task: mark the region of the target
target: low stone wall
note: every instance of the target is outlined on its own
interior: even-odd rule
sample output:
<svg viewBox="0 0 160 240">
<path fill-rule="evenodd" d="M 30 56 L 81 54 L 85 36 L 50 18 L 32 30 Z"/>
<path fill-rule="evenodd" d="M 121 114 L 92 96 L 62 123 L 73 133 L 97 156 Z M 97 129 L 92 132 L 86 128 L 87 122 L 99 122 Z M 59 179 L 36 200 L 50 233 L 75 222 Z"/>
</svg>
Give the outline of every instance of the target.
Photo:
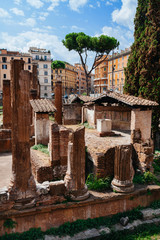
<svg viewBox="0 0 160 240">
<path fill-rule="evenodd" d="M 12 144 L 11 143 L 11 130 L 9 129 L 0 129 L 0 153 L 9 152 L 11 151 Z"/>
<path fill-rule="evenodd" d="M 63 124 L 66 125 L 79 124 L 81 121 L 81 115 L 82 109 L 82 105 L 78 103 L 74 103 L 76 104 L 67 104 L 63 105 Z"/>
<path fill-rule="evenodd" d="M 17 232 L 23 232 L 28 230 L 31 228 L 36 228 L 40 227 L 44 231 L 52 227 L 57 227 L 66 222 L 72 222 L 78 219 L 84 219 L 101 217 L 105 216 L 109 216 L 132 209 L 139 206 L 148 206 L 152 202 L 160 199 L 160 186 L 149 186 L 145 187 L 136 189 L 133 193 L 128 194 L 108 193 L 90 192 L 91 196 L 89 199 L 82 202 L 71 202 L 59 204 L 45 204 L 41 206 L 33 207 L 29 209 L 21 210 L 11 209 L 12 203 L 8 204 L 8 208 L 6 207 L 7 210 L 3 211 L 0 216 L 0 236 L 6 233 Z M 9 218 L 17 222 L 17 223 L 14 229 L 6 229 L 3 227 L 4 221 Z M 149 190 L 151 194 L 147 194 Z M 0 207 L 1 210 L 1 204 Z"/>
</svg>

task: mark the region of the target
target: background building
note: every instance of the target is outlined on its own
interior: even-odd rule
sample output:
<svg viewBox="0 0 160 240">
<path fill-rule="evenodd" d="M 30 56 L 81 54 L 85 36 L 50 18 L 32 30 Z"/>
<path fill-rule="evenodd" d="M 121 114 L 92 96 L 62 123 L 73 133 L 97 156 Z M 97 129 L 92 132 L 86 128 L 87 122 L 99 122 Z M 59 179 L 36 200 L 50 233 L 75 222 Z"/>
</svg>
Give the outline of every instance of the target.
<svg viewBox="0 0 160 240">
<path fill-rule="evenodd" d="M 101 93 L 105 92 L 108 88 L 108 59 L 106 58 L 102 63 L 95 68 L 95 74 L 94 85 L 94 89 L 95 93 Z M 104 55 L 103 60 L 106 56 L 107 55 Z M 100 60 L 101 62 L 102 60 L 102 59 Z M 98 62 L 97 60 L 96 64 Z"/>
<path fill-rule="evenodd" d="M 46 49 L 42 49 L 34 47 L 30 47 L 29 52 L 32 57 L 32 61 L 37 64 L 37 73 L 39 81 L 40 87 L 40 98 L 51 98 L 51 54 L 49 50 L 47 51 Z"/>
<path fill-rule="evenodd" d="M 128 49 L 126 48 L 125 50 L 120 52 L 121 53 L 115 53 L 111 56 L 108 57 L 108 89 L 111 90 L 116 91 L 122 93 L 123 93 L 123 87 L 125 82 L 124 67 L 126 67 L 127 66 L 128 58 L 131 52 L 131 50 L 129 47 Z"/>
<path fill-rule="evenodd" d="M 62 82 L 62 92 L 63 96 L 75 93 L 77 93 L 76 80 L 77 82 L 77 72 L 76 67 L 66 62 L 64 62 L 65 64 L 65 68 L 55 69 L 53 70 L 52 68 L 52 91 L 54 94 L 55 83 L 57 80 L 61 80 Z"/>
<path fill-rule="evenodd" d="M 10 61 L 14 59 L 24 60 L 22 61 L 26 62 L 24 64 L 24 70 L 27 70 L 32 71 L 32 56 L 28 53 L 21 53 L 17 51 L 7 51 L 7 49 L 0 49 L 0 93 L 2 92 L 3 88 L 3 80 L 7 79 L 10 80 L 10 72 L 11 68 Z"/>
<path fill-rule="evenodd" d="M 77 93 L 81 95 L 81 94 L 86 93 L 87 93 L 87 88 L 86 77 L 84 69 L 82 65 L 78 63 L 75 64 L 75 65 L 77 73 L 78 73 L 77 76 L 77 82 L 76 80 L 77 86 Z M 91 93 L 91 75 L 88 80 L 89 93 L 90 91 Z"/>
</svg>

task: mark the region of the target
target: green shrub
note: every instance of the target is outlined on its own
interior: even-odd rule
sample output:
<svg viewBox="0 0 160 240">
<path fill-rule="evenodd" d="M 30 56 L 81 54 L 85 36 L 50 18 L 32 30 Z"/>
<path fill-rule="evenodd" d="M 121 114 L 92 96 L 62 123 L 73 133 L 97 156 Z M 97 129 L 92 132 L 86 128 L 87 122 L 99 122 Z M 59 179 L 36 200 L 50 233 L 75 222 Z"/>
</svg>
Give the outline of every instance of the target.
<svg viewBox="0 0 160 240">
<path fill-rule="evenodd" d="M 37 144 L 39 145 L 35 145 L 31 147 L 32 149 L 41 151 L 42 152 L 49 156 L 48 146 L 41 144 Z"/>
<path fill-rule="evenodd" d="M 6 228 L 11 229 L 15 228 L 15 227 L 17 223 L 18 222 L 13 221 L 13 220 L 9 218 L 5 220 L 3 225 L 5 229 Z"/>
<path fill-rule="evenodd" d="M 97 176 L 92 175 L 94 174 L 89 174 L 87 178 L 86 183 L 88 187 L 88 189 L 93 190 L 102 191 L 106 190 L 110 188 L 112 178 L 111 177 L 101 178 L 98 179 Z"/>
<path fill-rule="evenodd" d="M 142 174 L 135 174 L 133 179 L 133 183 L 138 184 L 158 184 L 158 185 L 160 184 L 158 180 L 154 174 L 148 171 Z"/>
<path fill-rule="evenodd" d="M 84 127 L 89 129 L 93 129 L 93 127 L 89 125 L 89 124 L 86 120 L 86 122 L 80 124 L 80 125 L 84 125 Z"/>
</svg>

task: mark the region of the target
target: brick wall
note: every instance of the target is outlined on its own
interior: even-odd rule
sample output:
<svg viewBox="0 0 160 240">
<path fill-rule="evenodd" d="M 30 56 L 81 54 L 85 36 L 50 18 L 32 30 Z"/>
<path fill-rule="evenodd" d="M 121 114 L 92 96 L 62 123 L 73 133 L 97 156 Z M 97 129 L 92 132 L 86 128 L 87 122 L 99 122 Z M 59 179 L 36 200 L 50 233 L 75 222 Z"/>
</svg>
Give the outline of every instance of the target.
<svg viewBox="0 0 160 240">
<path fill-rule="evenodd" d="M 81 122 L 82 105 L 78 103 L 73 104 L 67 105 L 65 104 L 63 107 L 63 124 L 67 125 L 78 124 Z"/>
</svg>

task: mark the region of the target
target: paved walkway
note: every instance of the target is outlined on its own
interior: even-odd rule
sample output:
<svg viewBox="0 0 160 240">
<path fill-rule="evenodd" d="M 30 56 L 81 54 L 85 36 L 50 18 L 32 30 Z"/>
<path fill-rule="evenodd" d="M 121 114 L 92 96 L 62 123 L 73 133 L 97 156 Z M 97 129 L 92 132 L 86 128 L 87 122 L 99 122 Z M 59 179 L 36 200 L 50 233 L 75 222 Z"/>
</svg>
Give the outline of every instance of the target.
<svg viewBox="0 0 160 240">
<path fill-rule="evenodd" d="M 10 181 L 12 174 L 12 157 L 11 153 L 4 153 L 2 154 L 1 152 L 0 157 L 0 188 L 7 186 L 9 186 Z"/>
</svg>

